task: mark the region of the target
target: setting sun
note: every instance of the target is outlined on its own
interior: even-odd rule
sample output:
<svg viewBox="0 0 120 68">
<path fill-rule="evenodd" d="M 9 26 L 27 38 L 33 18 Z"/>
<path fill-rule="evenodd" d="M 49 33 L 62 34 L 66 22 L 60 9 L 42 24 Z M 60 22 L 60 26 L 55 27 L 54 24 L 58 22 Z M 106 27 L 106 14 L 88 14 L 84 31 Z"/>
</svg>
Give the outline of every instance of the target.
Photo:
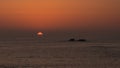
<svg viewBox="0 0 120 68">
<path fill-rule="evenodd" d="M 38 32 L 37 34 L 38 36 L 42 36 L 44 34 L 42 32 Z"/>
</svg>

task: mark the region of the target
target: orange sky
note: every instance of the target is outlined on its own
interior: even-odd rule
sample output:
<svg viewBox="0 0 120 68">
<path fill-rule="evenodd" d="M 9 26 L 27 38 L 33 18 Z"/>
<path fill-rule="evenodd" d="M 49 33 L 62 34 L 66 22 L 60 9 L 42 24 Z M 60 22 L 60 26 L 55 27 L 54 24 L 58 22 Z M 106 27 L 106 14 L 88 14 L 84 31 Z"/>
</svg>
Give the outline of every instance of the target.
<svg viewBox="0 0 120 68">
<path fill-rule="evenodd" d="M 113 29 L 117 27 L 118 28 L 120 27 L 119 22 L 120 24 L 120 0 L 42 0 L 44 1 L 38 0 L 4 0 L 0 1 L 0 29 L 9 29 L 34 30 L 40 30 L 38 29 L 45 30 L 49 30 L 66 29 L 92 29 L 97 28 L 95 29 L 109 28 Z"/>
</svg>

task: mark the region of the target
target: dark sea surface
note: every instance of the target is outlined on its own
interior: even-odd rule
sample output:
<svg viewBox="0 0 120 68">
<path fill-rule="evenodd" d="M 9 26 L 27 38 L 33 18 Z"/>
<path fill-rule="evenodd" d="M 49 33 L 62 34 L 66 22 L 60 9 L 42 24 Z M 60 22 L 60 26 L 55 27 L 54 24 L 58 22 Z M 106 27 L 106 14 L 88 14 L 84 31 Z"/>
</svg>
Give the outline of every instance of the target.
<svg viewBox="0 0 120 68">
<path fill-rule="evenodd" d="M 0 68 L 120 68 L 120 64 L 119 66 L 120 60 L 120 44 L 119 40 L 115 41 L 103 41 L 93 40 L 89 40 L 85 42 L 76 41 L 72 42 L 68 41 L 64 39 L 64 40 L 47 39 L 37 38 L 13 38 L 5 39 L 5 38 L 0 40 Z"/>
</svg>

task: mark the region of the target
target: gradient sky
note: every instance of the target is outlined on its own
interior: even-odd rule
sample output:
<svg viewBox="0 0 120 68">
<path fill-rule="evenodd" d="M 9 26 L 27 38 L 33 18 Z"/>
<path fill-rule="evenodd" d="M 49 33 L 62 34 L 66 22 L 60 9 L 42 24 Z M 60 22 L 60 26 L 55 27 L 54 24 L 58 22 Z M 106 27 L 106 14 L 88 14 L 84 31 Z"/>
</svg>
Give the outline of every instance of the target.
<svg viewBox="0 0 120 68">
<path fill-rule="evenodd" d="M 79 29 L 112 29 L 110 30 L 119 29 L 120 27 L 120 0 L 0 0 L 0 29 L 12 29 L 29 30 L 40 30 L 38 29 L 45 30 L 63 30 Z"/>
<path fill-rule="evenodd" d="M 114 32 L 117 34 L 119 33 L 120 35 L 119 29 L 120 31 L 120 0 L 0 0 L 0 28 L 1 32 L 12 30 L 33 30 L 38 31 L 36 30 L 49 31 L 55 31 L 60 30 L 67 31 L 68 29 L 68 32 L 73 30 L 74 31 L 81 31 L 82 29 L 83 33 L 85 31 L 89 32 L 92 31 L 92 32 L 97 31 L 101 31 Z"/>
</svg>

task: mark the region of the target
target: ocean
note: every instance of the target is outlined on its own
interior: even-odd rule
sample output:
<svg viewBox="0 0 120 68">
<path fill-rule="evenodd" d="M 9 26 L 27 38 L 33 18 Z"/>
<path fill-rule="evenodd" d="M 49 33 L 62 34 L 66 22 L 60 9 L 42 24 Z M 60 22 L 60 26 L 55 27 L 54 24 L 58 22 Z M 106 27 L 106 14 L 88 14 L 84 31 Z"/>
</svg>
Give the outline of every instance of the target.
<svg viewBox="0 0 120 68">
<path fill-rule="evenodd" d="M 120 64 L 119 66 L 120 60 L 120 42 L 116 41 L 118 42 L 112 41 L 114 42 L 108 41 L 97 41 L 89 40 L 85 42 L 76 41 L 72 42 L 65 40 L 55 40 L 47 39 L 29 38 L 15 38 L 11 39 L 11 38 L 9 39 L 1 39 L 0 42 L 0 68 L 120 68 Z"/>
</svg>

